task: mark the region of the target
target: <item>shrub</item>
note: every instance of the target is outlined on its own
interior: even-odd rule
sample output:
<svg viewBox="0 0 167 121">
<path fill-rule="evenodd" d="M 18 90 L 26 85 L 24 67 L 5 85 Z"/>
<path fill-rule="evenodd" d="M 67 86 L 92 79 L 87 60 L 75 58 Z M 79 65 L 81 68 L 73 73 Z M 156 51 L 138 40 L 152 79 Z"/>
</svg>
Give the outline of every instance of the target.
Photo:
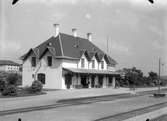
<svg viewBox="0 0 167 121">
<path fill-rule="evenodd" d="M 0 81 L 0 92 L 1 92 L 5 89 L 6 85 L 5 81 L 1 80 Z"/>
<path fill-rule="evenodd" d="M 17 94 L 17 87 L 14 85 L 9 85 L 7 86 L 6 86 L 2 92 L 2 95 L 7 96 L 16 96 Z"/>
<path fill-rule="evenodd" d="M 33 82 L 30 88 L 30 91 L 33 93 L 37 93 L 42 91 L 43 86 L 41 82 L 36 80 L 36 81 Z"/>
<path fill-rule="evenodd" d="M 8 85 L 17 85 L 18 77 L 18 76 L 19 75 L 15 74 L 12 73 L 8 75 L 6 79 Z"/>
</svg>

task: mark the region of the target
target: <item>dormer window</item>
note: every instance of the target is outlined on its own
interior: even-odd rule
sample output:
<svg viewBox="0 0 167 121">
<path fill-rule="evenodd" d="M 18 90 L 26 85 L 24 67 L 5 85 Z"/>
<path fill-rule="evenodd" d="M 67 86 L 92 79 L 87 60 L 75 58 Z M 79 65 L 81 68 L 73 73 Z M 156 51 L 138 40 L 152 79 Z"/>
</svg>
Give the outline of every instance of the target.
<svg viewBox="0 0 167 121">
<path fill-rule="evenodd" d="M 92 60 L 92 68 L 95 68 L 95 60 Z"/>
<path fill-rule="evenodd" d="M 81 67 L 84 68 L 85 64 L 85 59 L 83 57 L 81 60 Z"/>
<path fill-rule="evenodd" d="M 104 69 L 104 61 L 101 61 L 101 69 Z"/>
<path fill-rule="evenodd" d="M 47 62 L 48 66 L 50 66 L 51 68 L 52 64 L 52 56 L 48 56 L 47 58 Z"/>
<path fill-rule="evenodd" d="M 36 67 L 36 57 L 32 57 L 31 60 L 31 65 L 32 67 Z"/>
</svg>

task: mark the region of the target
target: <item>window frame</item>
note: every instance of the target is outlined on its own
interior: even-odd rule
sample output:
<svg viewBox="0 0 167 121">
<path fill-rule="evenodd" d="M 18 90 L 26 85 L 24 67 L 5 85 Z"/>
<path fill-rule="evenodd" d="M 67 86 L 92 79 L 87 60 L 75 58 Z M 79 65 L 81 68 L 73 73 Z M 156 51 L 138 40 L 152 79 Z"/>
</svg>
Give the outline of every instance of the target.
<svg viewBox="0 0 167 121">
<path fill-rule="evenodd" d="M 37 63 L 36 60 L 37 62 L 36 57 L 31 57 L 31 65 L 32 67 L 36 67 Z"/>
<path fill-rule="evenodd" d="M 101 69 L 104 69 L 104 61 L 101 61 Z"/>
<path fill-rule="evenodd" d="M 51 67 L 53 65 L 53 61 L 52 56 L 47 56 L 47 66 Z"/>
<path fill-rule="evenodd" d="M 81 58 L 81 68 L 84 68 L 85 66 L 85 59 L 83 58 Z"/>
<path fill-rule="evenodd" d="M 96 68 L 95 67 L 95 60 L 92 60 L 92 69 Z"/>
</svg>

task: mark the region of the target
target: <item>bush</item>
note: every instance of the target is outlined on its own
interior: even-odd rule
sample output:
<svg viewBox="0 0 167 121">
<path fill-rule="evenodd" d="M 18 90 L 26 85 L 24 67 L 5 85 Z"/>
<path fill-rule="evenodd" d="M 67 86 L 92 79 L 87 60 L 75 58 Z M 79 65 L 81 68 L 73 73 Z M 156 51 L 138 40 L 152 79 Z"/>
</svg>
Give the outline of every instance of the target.
<svg viewBox="0 0 167 121">
<path fill-rule="evenodd" d="M 0 92 L 1 92 L 5 89 L 6 85 L 5 81 L 1 80 L 0 81 Z"/>
<path fill-rule="evenodd" d="M 8 75 L 6 79 L 8 85 L 17 85 L 18 77 L 18 76 L 19 75 L 15 74 L 12 73 Z"/>
<path fill-rule="evenodd" d="M 36 80 L 36 81 L 33 82 L 30 88 L 30 91 L 33 93 L 37 93 L 42 91 L 43 86 L 41 82 Z"/>
<path fill-rule="evenodd" d="M 2 92 L 2 95 L 7 96 L 16 96 L 17 94 L 17 87 L 14 85 L 9 85 L 7 86 L 6 86 Z"/>
</svg>

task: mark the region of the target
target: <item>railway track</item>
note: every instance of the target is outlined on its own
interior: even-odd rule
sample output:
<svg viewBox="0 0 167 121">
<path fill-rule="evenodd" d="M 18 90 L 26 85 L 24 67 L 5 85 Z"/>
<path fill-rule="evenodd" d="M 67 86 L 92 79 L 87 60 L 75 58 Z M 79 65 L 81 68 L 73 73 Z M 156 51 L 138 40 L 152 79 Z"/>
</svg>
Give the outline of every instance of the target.
<svg viewBox="0 0 167 121">
<path fill-rule="evenodd" d="M 167 102 L 163 102 L 165 103 L 161 103 L 149 106 L 134 110 L 126 112 L 125 112 L 118 114 L 109 116 L 94 120 L 95 121 L 122 121 L 127 119 L 130 118 L 140 115 L 150 112 L 156 110 L 166 107 L 167 107 Z"/>
<path fill-rule="evenodd" d="M 128 98 L 132 98 L 136 97 L 141 96 L 152 94 L 156 91 L 155 90 L 153 91 L 148 91 L 140 92 L 136 95 L 128 94 L 130 93 L 115 95 L 100 96 L 92 97 L 76 98 L 74 99 L 60 100 L 55 104 L 40 106 L 33 107 L 23 108 L 8 110 L 0 111 L 0 116 L 15 114 L 20 113 L 35 111 L 41 110 L 45 110 L 49 109 L 65 107 L 69 106 L 80 105 L 93 103 L 97 102 L 106 101 L 111 101 L 119 99 Z M 165 89 L 161 91 L 166 91 L 167 89 Z"/>
</svg>

